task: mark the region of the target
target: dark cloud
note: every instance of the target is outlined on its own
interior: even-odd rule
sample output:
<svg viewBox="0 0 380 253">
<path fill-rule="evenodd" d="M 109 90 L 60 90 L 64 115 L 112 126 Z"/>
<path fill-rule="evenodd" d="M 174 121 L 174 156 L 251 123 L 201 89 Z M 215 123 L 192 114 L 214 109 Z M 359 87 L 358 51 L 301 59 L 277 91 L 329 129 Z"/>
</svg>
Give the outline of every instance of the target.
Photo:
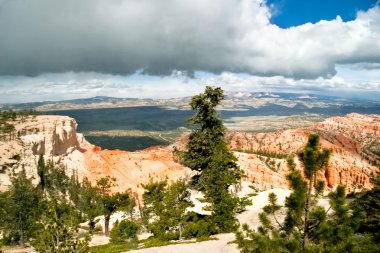
<svg viewBox="0 0 380 253">
<path fill-rule="evenodd" d="M 280 75 L 296 77 L 315 77 L 335 74 L 335 62 L 380 61 L 380 35 L 379 8 L 375 7 L 367 13 L 361 13 L 356 21 L 345 23 L 339 19 L 314 25 L 310 24 L 285 30 L 270 24 L 270 11 L 263 0 L 129 0 L 0 0 L 0 75 L 37 75 L 41 73 L 74 71 L 79 72 L 87 71 L 116 74 L 130 74 L 139 71 L 155 75 L 169 75 L 175 70 L 185 71 L 190 74 L 194 71 L 199 70 L 217 73 L 225 71 L 265 75 Z"/>
</svg>

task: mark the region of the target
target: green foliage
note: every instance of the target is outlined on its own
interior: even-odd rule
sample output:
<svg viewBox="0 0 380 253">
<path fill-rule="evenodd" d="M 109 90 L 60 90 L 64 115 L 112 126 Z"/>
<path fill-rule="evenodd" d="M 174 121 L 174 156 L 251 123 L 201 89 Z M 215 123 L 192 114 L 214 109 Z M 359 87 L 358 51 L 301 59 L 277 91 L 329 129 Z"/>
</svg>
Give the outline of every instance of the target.
<svg viewBox="0 0 380 253">
<path fill-rule="evenodd" d="M 188 239 L 193 238 L 197 238 L 208 237 L 213 234 L 216 234 L 216 228 L 212 221 L 210 217 L 197 214 L 193 212 L 190 212 L 186 214 L 184 226 L 184 231 L 183 236 Z"/>
<path fill-rule="evenodd" d="M 26 173 L 24 169 L 19 172 L 14 174 L 11 178 L 11 186 L 8 192 L 0 193 L 0 203 L 1 207 L 0 216 L 0 226 L 4 236 L 3 241 L 6 244 L 18 243 L 22 245 L 26 242 L 31 242 L 33 246 L 41 252 L 87 252 L 89 237 L 87 233 L 80 235 L 78 231 L 80 222 L 82 222 L 82 212 L 80 203 L 82 199 L 83 188 L 74 174 L 71 178 L 67 176 L 63 167 L 54 165 L 50 160 L 46 165 L 41 155 L 38 164 L 37 172 L 40 178 L 40 183 L 36 186 L 32 184 L 31 179 L 27 178 Z"/>
<path fill-rule="evenodd" d="M 288 158 L 288 164 L 292 172 L 287 176 L 292 192 L 286 199 L 285 205 L 287 212 L 284 222 L 280 223 L 276 216 L 281 207 L 277 203 L 277 197 L 273 194 L 269 194 L 269 204 L 263 208 L 263 212 L 259 216 L 262 225 L 255 231 L 251 230 L 246 224 L 243 229 L 236 234 L 237 241 L 241 252 L 337 252 L 378 252 L 379 248 L 371 237 L 366 234 L 359 234 L 357 229 L 361 223 L 364 214 L 360 208 L 355 210 L 346 204 L 346 196 L 344 187 L 338 186 L 335 192 L 329 194 L 330 205 L 329 212 L 322 207 L 317 205 L 317 200 L 322 194 L 324 187 L 324 181 L 315 182 L 316 172 L 326 167 L 330 154 L 330 150 L 319 150 L 319 138 L 315 135 L 309 135 L 309 141 L 303 151 L 299 156 L 301 161 L 304 166 L 304 171 L 307 181 L 305 181 L 300 173 L 294 169 L 294 162 L 292 158 Z"/>
<path fill-rule="evenodd" d="M 0 220 L 4 233 L 4 239 L 7 244 L 14 243 L 18 243 L 22 246 L 30 238 L 35 227 L 35 220 L 38 215 L 40 210 L 38 209 L 39 203 L 39 198 L 38 193 L 35 189 L 30 179 L 28 178 L 24 169 L 23 169 L 18 173 L 13 174 L 11 178 L 11 186 L 8 192 L 1 194 L 1 199 L 0 201 L 2 213 Z"/>
<path fill-rule="evenodd" d="M 129 239 L 136 239 L 137 237 L 138 225 L 131 221 L 127 220 L 123 220 L 120 222 L 115 222 L 111 231 L 110 236 L 110 241 L 113 243 L 119 243 L 127 241 Z"/>
<path fill-rule="evenodd" d="M 196 115 L 189 119 L 190 123 L 194 124 L 195 128 L 190 135 L 187 147 L 187 151 L 183 153 L 182 157 L 185 165 L 194 170 L 199 172 L 198 176 L 193 177 L 193 185 L 204 193 L 206 200 L 211 203 L 212 219 L 219 233 L 220 232 L 229 232 L 236 228 L 237 221 L 235 215 L 239 201 L 237 197 L 232 196 L 228 187 L 238 183 L 243 174 L 236 162 L 237 159 L 232 152 L 228 150 L 224 136 L 225 128 L 216 111 L 216 106 L 220 104 L 224 97 L 222 88 L 206 87 L 205 92 L 193 97 L 190 103 L 191 108 L 197 111 Z"/>
<path fill-rule="evenodd" d="M 90 239 L 89 234 L 81 235 L 79 233 L 79 218 L 71 205 L 62 200 L 59 202 L 55 199 L 54 199 L 47 202 L 47 208 L 38 221 L 41 226 L 41 228 L 35 231 L 34 241 L 32 239 L 32 244 L 35 249 L 40 252 L 76 252 L 80 253 L 84 252 L 88 252 L 88 243 Z"/>
<path fill-rule="evenodd" d="M 137 247 L 135 242 L 126 242 L 122 243 L 112 243 L 90 247 L 89 253 L 119 253 L 127 251 L 127 250 L 136 249 Z"/>
<path fill-rule="evenodd" d="M 15 128 L 13 124 L 13 120 L 14 122 L 20 116 L 22 120 L 25 116 L 33 115 L 34 116 L 38 114 L 35 110 L 31 109 L 27 110 L 17 111 L 10 110 L 6 111 L 0 111 L 0 140 L 4 140 L 8 139 L 10 140 L 14 139 L 18 136 L 19 132 L 16 136 Z"/>
<path fill-rule="evenodd" d="M 361 219 L 358 225 L 360 227 L 358 228 L 361 233 L 368 233 L 372 235 L 374 240 L 380 244 L 380 185 L 380 173 L 372 180 L 373 188 L 359 195 L 351 204 L 352 208 L 358 212 L 364 212 L 365 214 L 362 220 Z"/>
<path fill-rule="evenodd" d="M 304 173 L 307 178 L 311 183 L 314 177 L 317 171 L 327 168 L 328 162 L 331 152 L 329 149 L 320 150 L 319 145 L 319 136 L 315 134 L 311 134 L 309 137 L 308 142 L 304 149 L 302 153 L 299 154 L 300 161 L 301 161 L 304 167 Z"/>
<path fill-rule="evenodd" d="M 377 156 L 380 157 L 380 142 L 378 140 L 374 140 L 373 142 L 369 144 L 366 148 L 368 150 Z"/>
<path fill-rule="evenodd" d="M 248 194 L 250 195 L 238 199 L 238 203 L 235 210 L 237 212 L 235 213 L 240 213 L 246 210 L 246 207 L 252 205 L 252 200 L 248 198 L 258 195 L 255 193 Z"/>
<path fill-rule="evenodd" d="M 97 188 L 102 196 L 104 196 L 110 194 L 111 190 L 112 187 L 116 186 L 116 182 L 115 184 L 116 179 L 115 178 L 111 178 L 108 174 L 107 176 L 101 178 L 97 180 L 96 184 Z"/>
<path fill-rule="evenodd" d="M 40 180 L 39 185 L 43 191 L 45 189 L 47 182 L 46 184 L 47 176 L 47 169 L 48 169 L 46 165 L 45 166 L 45 161 L 43 156 L 44 155 L 40 154 L 39 159 L 37 165 L 37 175 L 39 176 Z"/>
<path fill-rule="evenodd" d="M 167 181 L 153 182 L 143 185 L 145 191 L 143 195 L 144 205 L 143 211 L 145 224 L 146 224 L 150 232 L 152 232 L 154 236 L 161 240 L 169 240 L 178 239 L 183 236 L 184 228 L 184 224 L 186 220 L 185 212 L 188 207 L 192 206 L 192 202 L 190 200 L 190 193 L 186 184 L 185 181 L 180 180 L 170 185 L 168 185 Z"/>
<path fill-rule="evenodd" d="M 98 190 L 94 185 L 93 187 L 91 183 L 87 178 L 83 178 L 82 185 L 80 189 L 80 194 L 78 200 L 79 200 L 77 204 L 78 208 L 84 213 L 86 217 L 89 222 L 89 225 L 91 230 L 95 229 L 95 217 L 96 217 L 102 214 L 102 206 L 101 197 L 98 192 Z"/>
<path fill-rule="evenodd" d="M 96 188 L 99 195 L 102 206 L 102 210 L 101 211 L 105 218 L 104 229 L 105 227 L 105 235 L 109 236 L 109 224 L 110 218 L 113 213 L 118 210 L 124 210 L 130 208 L 135 205 L 132 197 L 129 192 L 111 194 L 111 188 L 116 186 L 116 179 L 109 176 L 100 178 L 97 182 Z"/>
<path fill-rule="evenodd" d="M 70 188 L 71 179 L 67 175 L 65 169 L 62 165 L 58 164 L 54 164 L 53 160 L 49 160 L 46 164 L 44 158 L 41 154 L 37 164 L 37 174 L 40 180 L 38 186 L 44 194 L 50 196 L 54 195 L 57 198 L 61 196 L 67 194 Z"/>
<path fill-rule="evenodd" d="M 247 153 L 256 154 L 262 156 L 273 158 L 280 159 L 286 159 L 288 158 L 288 154 L 285 154 L 271 151 L 259 149 L 260 150 L 252 151 L 243 151 Z"/>
</svg>

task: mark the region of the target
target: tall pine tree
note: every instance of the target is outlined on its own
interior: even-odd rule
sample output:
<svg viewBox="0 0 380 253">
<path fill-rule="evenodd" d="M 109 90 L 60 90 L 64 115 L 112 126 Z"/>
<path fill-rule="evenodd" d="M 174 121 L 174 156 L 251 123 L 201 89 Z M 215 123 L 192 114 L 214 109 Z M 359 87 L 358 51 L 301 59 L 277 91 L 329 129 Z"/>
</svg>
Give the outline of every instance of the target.
<svg viewBox="0 0 380 253">
<path fill-rule="evenodd" d="M 222 121 L 217 114 L 216 108 L 224 98 L 223 91 L 221 88 L 215 88 L 207 86 L 204 93 L 194 96 L 190 103 L 191 108 L 197 111 L 196 115 L 189 120 L 195 127 L 189 137 L 186 151 L 183 156 L 184 164 L 193 170 L 198 172 L 198 175 L 193 178 L 194 185 L 203 192 L 206 198 L 211 204 L 213 220 L 219 232 L 225 232 L 233 230 L 236 226 L 235 212 L 239 202 L 238 198 L 231 195 L 229 187 L 238 183 L 242 176 L 242 172 L 236 163 L 237 159 L 232 152 L 228 150 L 226 142 L 224 138 L 225 128 Z"/>
</svg>

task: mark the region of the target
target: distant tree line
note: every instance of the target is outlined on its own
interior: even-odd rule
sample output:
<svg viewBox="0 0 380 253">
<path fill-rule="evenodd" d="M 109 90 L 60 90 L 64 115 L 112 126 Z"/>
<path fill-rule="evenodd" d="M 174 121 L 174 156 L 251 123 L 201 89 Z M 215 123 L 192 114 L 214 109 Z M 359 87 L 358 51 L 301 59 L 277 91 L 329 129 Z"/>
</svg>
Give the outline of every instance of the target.
<svg viewBox="0 0 380 253">
<path fill-rule="evenodd" d="M 4 111 L 0 111 L 0 141 L 3 140 L 11 140 L 16 138 L 17 134 L 15 130 L 14 122 L 19 118 L 19 119 L 23 120 L 28 116 L 35 116 L 39 114 L 39 112 L 33 109 L 23 109 L 25 110 L 16 111 L 10 110 Z"/>
</svg>

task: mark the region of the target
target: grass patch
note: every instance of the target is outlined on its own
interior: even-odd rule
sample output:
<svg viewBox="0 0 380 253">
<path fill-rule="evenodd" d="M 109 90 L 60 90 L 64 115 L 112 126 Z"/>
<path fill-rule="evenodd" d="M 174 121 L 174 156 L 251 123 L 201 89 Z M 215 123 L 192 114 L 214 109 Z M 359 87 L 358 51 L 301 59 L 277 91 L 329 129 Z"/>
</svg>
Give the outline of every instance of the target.
<svg viewBox="0 0 380 253">
<path fill-rule="evenodd" d="M 137 249 L 137 244 L 132 245 L 128 245 L 130 244 L 126 242 L 127 243 L 111 243 L 103 245 L 96 246 L 90 247 L 90 251 L 88 252 L 95 253 L 118 253 L 127 251 L 135 249 Z"/>
<path fill-rule="evenodd" d="M 206 241 L 211 240 L 218 240 L 218 238 L 207 236 L 200 237 L 195 239 L 197 240 L 175 241 L 163 241 L 153 237 L 139 241 L 134 241 L 122 243 L 111 243 L 103 245 L 95 246 L 91 247 L 89 252 L 94 253 L 118 253 L 138 249 L 157 247 L 179 244 L 189 244 L 193 243 Z"/>
<path fill-rule="evenodd" d="M 202 236 L 197 238 L 196 237 L 196 242 L 200 242 L 212 240 L 219 240 L 219 239 L 215 237 L 206 236 Z"/>
<path fill-rule="evenodd" d="M 257 150 L 255 151 L 246 151 L 246 153 L 255 154 L 261 156 L 263 156 L 271 158 L 282 159 L 286 159 L 288 158 L 288 154 L 279 153 L 275 152 L 272 152 L 264 150 Z"/>
<path fill-rule="evenodd" d="M 157 247 L 165 246 L 174 244 L 178 244 L 180 242 L 174 241 L 163 241 L 153 237 L 146 239 L 139 242 L 143 243 L 143 244 L 142 248 L 146 248 Z"/>
</svg>

